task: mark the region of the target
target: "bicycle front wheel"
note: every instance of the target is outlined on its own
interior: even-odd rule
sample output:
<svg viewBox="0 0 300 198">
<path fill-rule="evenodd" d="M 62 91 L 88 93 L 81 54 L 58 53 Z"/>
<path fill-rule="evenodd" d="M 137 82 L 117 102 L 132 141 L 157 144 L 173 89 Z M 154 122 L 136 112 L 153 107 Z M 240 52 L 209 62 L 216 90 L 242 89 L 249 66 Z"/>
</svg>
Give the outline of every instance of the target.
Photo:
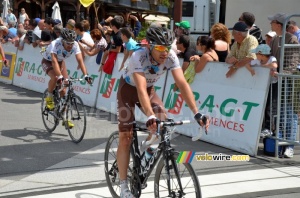
<svg viewBox="0 0 300 198">
<path fill-rule="evenodd" d="M 119 132 L 117 131 L 112 133 L 108 139 L 105 150 L 104 159 L 105 170 L 105 174 L 107 185 L 113 198 L 119 198 L 120 196 L 121 190 L 119 176 L 119 172 L 117 162 L 117 151 L 119 144 Z M 132 152 L 129 153 L 131 153 L 127 176 L 128 183 L 129 182 L 131 182 L 133 166 L 133 156 L 134 156 Z"/>
<path fill-rule="evenodd" d="M 191 164 L 187 163 L 177 163 L 176 160 L 179 154 L 176 152 L 173 157 L 169 157 L 168 162 L 170 174 L 170 189 L 168 189 L 168 184 L 167 180 L 168 176 L 165 169 L 165 159 L 161 158 L 156 170 L 155 177 L 154 192 L 156 198 L 168 197 L 179 198 L 193 198 L 193 197 L 197 198 L 201 198 L 201 193 L 199 181 Z M 182 189 L 179 187 L 181 182 Z"/>
<path fill-rule="evenodd" d="M 52 133 L 56 128 L 59 122 L 59 120 L 56 116 L 55 118 L 56 114 L 55 111 L 49 111 L 46 107 L 46 102 L 45 98 L 47 97 L 48 89 L 46 89 L 43 94 L 42 98 L 41 107 L 41 111 L 43 123 L 46 129 L 49 133 Z"/>
<path fill-rule="evenodd" d="M 71 122 L 74 126 L 72 127 L 68 127 L 68 125 L 66 124 L 69 135 L 74 143 L 78 143 L 81 142 L 85 134 L 86 128 L 86 120 L 87 120 L 86 116 L 86 112 L 85 107 L 82 100 L 79 96 L 75 95 L 70 99 L 70 101 L 67 111 L 67 120 Z"/>
</svg>

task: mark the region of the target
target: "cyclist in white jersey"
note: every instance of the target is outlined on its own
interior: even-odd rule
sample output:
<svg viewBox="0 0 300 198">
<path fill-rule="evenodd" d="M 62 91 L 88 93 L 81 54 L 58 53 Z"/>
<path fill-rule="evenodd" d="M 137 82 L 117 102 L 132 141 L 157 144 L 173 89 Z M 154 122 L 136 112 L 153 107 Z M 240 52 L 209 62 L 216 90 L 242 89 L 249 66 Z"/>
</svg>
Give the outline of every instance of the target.
<svg viewBox="0 0 300 198">
<path fill-rule="evenodd" d="M 195 116 L 194 117 L 198 124 L 208 130 L 209 124 L 208 117 L 199 113 L 192 91 L 185 79 L 178 59 L 175 53 L 171 48 L 174 38 L 173 32 L 165 28 L 159 27 L 151 27 L 147 29 L 146 36 L 148 43 L 147 47 L 139 49 L 133 53 L 129 62 L 128 66 L 120 80 L 117 96 L 119 137 L 119 144 L 117 154 L 117 160 L 119 172 L 121 189 L 121 198 L 130 198 L 134 197 L 128 188 L 127 175 L 127 171 L 129 163 L 129 155 L 132 138 L 132 123 L 134 120 L 134 109 L 136 104 L 143 111 L 148 118 L 146 125 L 151 132 L 155 133 L 157 129 L 156 122 L 157 119 L 164 120 L 166 119 L 166 114 L 161 100 L 155 92 L 153 87 L 160 77 L 166 70 L 170 70 L 175 81 L 179 88 L 184 99 Z M 150 139 L 151 135 L 147 138 Z"/>
<path fill-rule="evenodd" d="M 73 54 L 75 54 L 76 59 L 81 70 L 84 75 L 85 80 L 90 84 L 92 83 L 92 79 L 88 76 L 87 72 L 81 53 L 78 43 L 75 41 L 76 35 L 75 31 L 67 29 L 62 29 L 61 33 L 61 37 L 51 42 L 51 43 L 43 54 L 42 65 L 43 69 L 50 78 L 48 85 L 48 94 L 46 98 L 46 106 L 48 110 L 53 110 L 55 106 L 53 100 L 53 91 L 57 84 L 61 84 L 64 80 L 68 78 L 66 66 L 64 60 L 69 57 Z M 70 129 L 75 125 L 70 121 L 66 121 Z M 60 94 L 62 97 L 66 95 L 66 91 L 64 88 Z"/>
</svg>

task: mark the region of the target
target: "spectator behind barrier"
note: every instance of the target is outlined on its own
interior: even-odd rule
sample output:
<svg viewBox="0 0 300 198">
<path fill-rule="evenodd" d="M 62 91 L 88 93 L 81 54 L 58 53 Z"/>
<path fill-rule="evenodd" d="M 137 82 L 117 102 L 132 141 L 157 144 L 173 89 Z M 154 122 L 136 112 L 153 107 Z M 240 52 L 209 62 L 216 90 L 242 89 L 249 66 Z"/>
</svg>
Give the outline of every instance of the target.
<svg viewBox="0 0 300 198">
<path fill-rule="evenodd" d="M 208 61 L 209 62 L 216 61 L 218 62 L 219 60 L 218 56 L 214 49 L 215 47 L 215 43 L 214 39 L 208 36 L 199 36 L 197 40 L 197 49 L 203 53 L 203 54 L 201 57 L 201 58 L 197 55 L 190 57 L 191 61 L 195 61 L 195 72 L 198 73 L 202 72 Z"/>
<path fill-rule="evenodd" d="M 104 51 L 107 46 L 107 43 L 100 30 L 99 29 L 95 29 L 90 32 L 91 38 L 92 38 L 94 42 L 94 46 L 92 46 L 90 50 L 84 48 L 84 44 L 82 42 L 78 42 L 79 45 L 81 50 L 85 52 L 84 53 L 90 56 L 93 56 L 97 54 L 101 51 Z"/>
<path fill-rule="evenodd" d="M 211 36 L 215 41 L 215 49 L 214 49 L 218 56 L 220 62 L 225 62 L 226 58 L 230 51 L 231 37 L 231 35 L 228 29 L 224 24 L 220 23 L 217 23 L 213 25 L 211 29 Z"/>
<path fill-rule="evenodd" d="M 124 44 L 125 44 L 124 51 L 124 57 L 120 67 L 119 70 L 120 72 L 122 69 L 126 69 L 127 66 L 127 64 L 125 68 L 124 65 L 128 58 L 130 58 L 133 52 L 139 49 L 140 49 L 140 47 L 136 41 L 132 38 L 133 33 L 127 28 L 125 27 L 120 29 L 121 34 L 121 38 Z"/>
<path fill-rule="evenodd" d="M 241 16 L 239 17 L 239 21 L 243 22 L 248 26 L 249 34 L 257 38 L 258 44 L 262 44 L 263 42 L 263 40 L 261 32 L 262 32 L 260 28 L 259 28 L 254 24 L 255 20 L 255 15 L 249 12 L 243 12 Z"/>
<path fill-rule="evenodd" d="M 256 58 L 255 54 L 250 51 L 258 46 L 258 42 L 256 38 L 248 33 L 248 29 L 247 25 L 243 22 L 237 22 L 234 26 L 233 28 L 229 28 L 229 30 L 232 30 L 232 34 L 234 38 L 235 42 L 232 46 L 231 50 L 225 61 L 227 61 L 225 62 L 232 65 L 229 67 L 229 71 L 226 74 L 226 78 L 230 77 L 234 74 L 235 74 L 238 69 L 239 68 L 243 67 L 252 60 Z"/>
<path fill-rule="evenodd" d="M 269 31 L 265 36 L 265 40 L 266 44 L 270 46 L 270 43 L 274 36 L 276 36 L 276 32 L 272 31 Z"/>
<path fill-rule="evenodd" d="M 273 56 L 271 56 L 271 48 L 266 44 L 261 44 L 256 48 L 251 51 L 256 54 L 256 58 L 258 58 L 253 60 L 249 63 L 251 64 L 247 64 L 246 67 L 253 77 L 255 74 L 255 70 L 251 67 L 256 66 L 260 66 L 269 68 L 271 70 L 270 75 L 271 73 L 274 77 L 277 70 L 278 65 L 277 64 L 277 59 Z M 277 82 L 277 78 L 275 76 L 272 82 L 272 83 L 276 83 Z"/>
</svg>

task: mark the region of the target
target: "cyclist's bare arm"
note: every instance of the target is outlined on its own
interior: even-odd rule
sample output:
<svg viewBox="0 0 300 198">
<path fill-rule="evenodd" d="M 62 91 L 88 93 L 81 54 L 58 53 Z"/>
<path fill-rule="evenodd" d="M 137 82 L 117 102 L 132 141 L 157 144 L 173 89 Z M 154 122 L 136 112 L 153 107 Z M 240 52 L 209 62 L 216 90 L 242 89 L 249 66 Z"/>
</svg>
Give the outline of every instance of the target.
<svg viewBox="0 0 300 198">
<path fill-rule="evenodd" d="M 134 73 L 133 74 L 133 78 L 136 85 L 139 101 L 141 105 L 145 114 L 148 118 L 151 116 L 155 116 L 155 114 L 153 111 L 148 93 L 147 92 L 147 87 L 146 78 L 143 72 L 136 72 Z M 155 132 L 157 128 L 156 123 L 154 123 L 148 128 L 151 132 Z"/>
<path fill-rule="evenodd" d="M 194 114 L 194 115 L 198 113 L 198 107 L 196 106 L 196 102 L 192 91 L 189 85 L 185 79 L 183 74 L 182 69 L 178 68 L 179 69 L 174 69 L 172 70 L 172 74 L 176 84 L 180 90 L 181 94 L 182 94 L 183 98 L 191 110 Z M 209 121 L 207 121 L 205 126 L 206 132 L 208 129 L 209 125 Z M 201 120 L 201 126 L 205 125 L 204 124 Z"/>
<path fill-rule="evenodd" d="M 51 53 L 52 65 L 55 75 L 58 76 L 62 75 L 61 72 L 60 68 L 58 63 L 57 54 Z"/>
<path fill-rule="evenodd" d="M 81 70 L 84 75 L 87 75 L 87 71 L 83 61 L 82 54 L 80 53 L 78 54 L 75 55 L 75 56 Z"/>
</svg>

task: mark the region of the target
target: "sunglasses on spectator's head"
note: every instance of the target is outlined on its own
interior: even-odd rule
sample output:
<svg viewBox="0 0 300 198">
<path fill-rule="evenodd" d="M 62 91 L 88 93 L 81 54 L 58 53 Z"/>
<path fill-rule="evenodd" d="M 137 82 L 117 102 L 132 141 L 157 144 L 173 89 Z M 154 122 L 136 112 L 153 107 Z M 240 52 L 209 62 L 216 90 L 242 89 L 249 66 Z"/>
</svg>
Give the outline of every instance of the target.
<svg viewBox="0 0 300 198">
<path fill-rule="evenodd" d="M 156 45 L 152 46 L 154 47 L 154 49 L 160 52 L 169 52 L 171 48 L 171 46 Z"/>
</svg>

